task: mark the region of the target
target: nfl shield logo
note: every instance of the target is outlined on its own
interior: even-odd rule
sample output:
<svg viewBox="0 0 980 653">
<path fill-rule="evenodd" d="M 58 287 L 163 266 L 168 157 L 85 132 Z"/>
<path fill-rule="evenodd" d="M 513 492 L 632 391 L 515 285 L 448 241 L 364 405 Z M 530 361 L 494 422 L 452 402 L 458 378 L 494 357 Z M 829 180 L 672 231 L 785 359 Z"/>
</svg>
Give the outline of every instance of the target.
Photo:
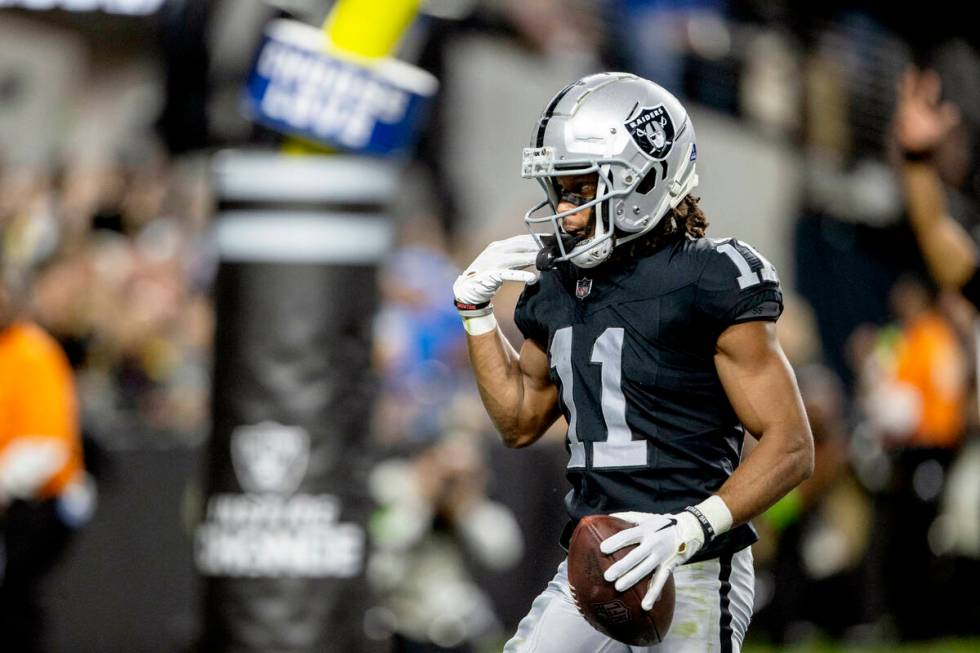
<svg viewBox="0 0 980 653">
<path fill-rule="evenodd" d="M 587 278 L 579 279 L 576 286 L 576 298 L 582 300 L 590 294 L 592 285 L 592 280 Z"/>
<path fill-rule="evenodd" d="M 620 624 L 629 622 L 631 618 L 629 607 L 622 601 L 617 599 L 604 603 L 592 604 L 593 609 L 600 620 L 607 623 L 614 624 Z"/>
<path fill-rule="evenodd" d="M 625 123 L 626 128 L 639 148 L 651 158 L 659 160 L 665 158 L 672 148 L 675 136 L 675 128 L 669 115 L 664 106 L 661 104 L 654 107 L 644 107 L 630 120 Z"/>
</svg>

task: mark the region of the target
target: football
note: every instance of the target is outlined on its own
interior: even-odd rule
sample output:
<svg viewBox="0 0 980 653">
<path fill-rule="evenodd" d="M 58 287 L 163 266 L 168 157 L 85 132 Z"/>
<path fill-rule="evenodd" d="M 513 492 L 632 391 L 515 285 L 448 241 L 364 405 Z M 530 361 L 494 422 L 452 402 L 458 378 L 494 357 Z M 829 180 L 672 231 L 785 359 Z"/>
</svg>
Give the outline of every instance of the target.
<svg viewBox="0 0 980 653">
<path fill-rule="evenodd" d="M 581 519 L 573 533 L 568 549 L 568 575 L 572 593 L 579 611 L 594 628 L 614 639 L 633 646 L 648 646 L 661 642 L 672 622 L 675 602 L 675 590 L 673 574 L 669 576 L 660 596 L 650 611 L 641 609 L 641 602 L 647 590 L 652 573 L 624 592 L 617 591 L 613 584 L 602 577 L 606 569 L 629 552 L 633 547 L 625 547 L 609 555 L 603 554 L 598 547 L 605 538 L 634 525 L 624 520 L 606 515 L 591 515 Z"/>
</svg>

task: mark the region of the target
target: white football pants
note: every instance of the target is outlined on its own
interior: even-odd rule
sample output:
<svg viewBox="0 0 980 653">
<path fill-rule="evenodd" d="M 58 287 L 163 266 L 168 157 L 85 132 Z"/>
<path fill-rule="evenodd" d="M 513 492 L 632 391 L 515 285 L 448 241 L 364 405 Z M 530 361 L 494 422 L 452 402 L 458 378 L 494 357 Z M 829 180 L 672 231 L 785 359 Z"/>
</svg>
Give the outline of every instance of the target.
<svg viewBox="0 0 980 653">
<path fill-rule="evenodd" d="M 567 574 L 567 560 L 561 563 L 554 578 L 533 603 L 530 612 L 521 621 L 514 636 L 504 647 L 504 653 L 739 653 L 752 615 L 754 592 L 754 572 L 751 548 L 746 548 L 736 553 L 710 560 L 683 565 L 674 570 L 676 598 L 672 623 L 665 639 L 659 644 L 647 647 L 630 646 L 611 639 L 592 628 L 578 611 L 571 596 Z"/>
</svg>

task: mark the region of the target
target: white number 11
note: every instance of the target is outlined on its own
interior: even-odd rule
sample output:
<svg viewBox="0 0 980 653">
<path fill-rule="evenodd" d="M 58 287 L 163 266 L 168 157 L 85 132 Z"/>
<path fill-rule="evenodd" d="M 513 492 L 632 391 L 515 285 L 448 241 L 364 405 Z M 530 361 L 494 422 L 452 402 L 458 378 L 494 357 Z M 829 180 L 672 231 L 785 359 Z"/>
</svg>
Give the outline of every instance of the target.
<svg viewBox="0 0 980 653">
<path fill-rule="evenodd" d="M 626 404 L 621 384 L 624 331 L 623 327 L 608 327 L 596 340 L 593 346 L 590 362 L 601 365 L 601 409 L 607 432 L 606 440 L 592 442 L 593 468 L 608 468 L 641 466 L 647 463 L 647 449 L 645 440 L 634 441 L 626 420 Z M 586 467 L 585 444 L 578 439 L 576 411 L 573 394 L 573 380 L 571 359 L 572 327 L 565 327 L 555 332 L 550 351 L 553 365 L 562 383 L 562 398 L 569 411 L 568 437 L 570 448 L 569 468 Z"/>
</svg>

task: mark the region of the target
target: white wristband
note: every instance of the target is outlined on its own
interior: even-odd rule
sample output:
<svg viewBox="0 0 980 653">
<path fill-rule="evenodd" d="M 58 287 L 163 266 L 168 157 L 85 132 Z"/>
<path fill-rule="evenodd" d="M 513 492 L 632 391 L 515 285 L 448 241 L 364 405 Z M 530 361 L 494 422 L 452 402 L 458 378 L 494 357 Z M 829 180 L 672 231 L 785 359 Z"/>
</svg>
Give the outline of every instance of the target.
<svg viewBox="0 0 980 653">
<path fill-rule="evenodd" d="M 687 508 L 699 521 L 705 532 L 706 543 L 731 529 L 733 522 L 733 518 L 729 509 L 722 498 L 717 495 L 713 495 L 699 504 Z"/>
<path fill-rule="evenodd" d="M 493 313 L 490 313 L 486 315 L 473 317 L 463 317 L 462 319 L 465 330 L 471 336 L 479 336 L 494 331 L 497 327 L 497 322 Z"/>
<path fill-rule="evenodd" d="M 699 508 L 708 520 L 712 527 L 716 536 L 726 532 L 730 530 L 733 524 L 733 517 L 727 505 L 721 497 L 717 495 L 713 495 L 698 505 Z"/>
</svg>

